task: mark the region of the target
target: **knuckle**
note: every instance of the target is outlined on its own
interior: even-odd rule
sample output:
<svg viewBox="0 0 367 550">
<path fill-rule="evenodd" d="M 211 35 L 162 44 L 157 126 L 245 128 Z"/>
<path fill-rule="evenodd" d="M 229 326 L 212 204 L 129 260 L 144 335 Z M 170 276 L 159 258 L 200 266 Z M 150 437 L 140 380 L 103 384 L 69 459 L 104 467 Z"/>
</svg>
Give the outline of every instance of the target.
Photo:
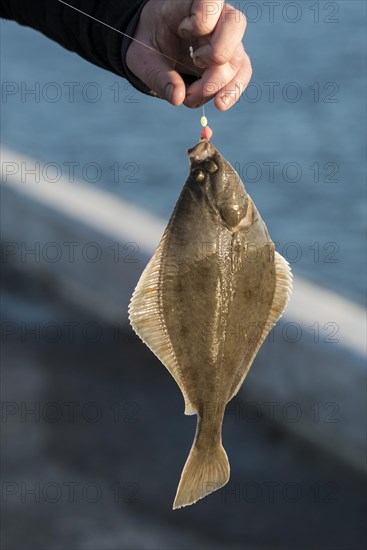
<svg viewBox="0 0 367 550">
<path fill-rule="evenodd" d="M 235 51 L 231 59 L 231 64 L 236 67 L 239 67 L 244 64 L 244 58 L 243 53 L 244 52 L 236 50 L 238 51 Z"/>
<path fill-rule="evenodd" d="M 159 94 L 163 93 L 162 92 L 161 78 L 161 72 L 159 68 L 155 67 L 148 68 L 145 74 L 145 82 L 151 89 Z"/>
<path fill-rule="evenodd" d="M 213 48 L 212 55 L 211 54 L 212 59 L 215 64 L 222 65 L 226 63 L 230 60 L 232 54 L 231 53 L 228 49 L 223 48 L 217 49 L 219 48 Z"/>
<path fill-rule="evenodd" d="M 226 19 L 227 20 L 232 21 L 236 23 L 241 23 L 243 27 L 243 30 L 245 30 L 247 26 L 247 19 L 244 13 L 240 10 L 230 5 L 226 5 L 226 7 L 224 15 Z"/>
<path fill-rule="evenodd" d="M 247 64 L 250 75 L 252 75 L 253 71 L 252 62 L 251 64 L 251 60 L 247 55 L 246 60 L 246 64 Z"/>
<path fill-rule="evenodd" d="M 206 35 L 211 33 L 212 29 L 209 23 L 204 21 L 202 18 L 198 17 L 199 18 L 194 18 L 192 22 L 192 26 L 194 35 L 198 36 L 201 35 Z"/>
</svg>

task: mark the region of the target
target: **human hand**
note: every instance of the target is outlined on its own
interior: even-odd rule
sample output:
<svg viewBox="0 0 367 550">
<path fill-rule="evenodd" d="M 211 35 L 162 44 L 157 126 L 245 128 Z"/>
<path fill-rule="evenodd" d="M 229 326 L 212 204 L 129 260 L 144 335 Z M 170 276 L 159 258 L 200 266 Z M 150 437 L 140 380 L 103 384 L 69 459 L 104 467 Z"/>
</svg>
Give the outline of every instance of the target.
<svg viewBox="0 0 367 550">
<path fill-rule="evenodd" d="M 150 0 L 143 8 L 134 38 L 158 51 L 153 51 L 136 42 L 132 42 L 127 51 L 126 62 L 130 70 L 145 84 L 160 96 L 176 106 L 183 103 L 188 107 L 196 109 L 214 97 L 216 107 L 223 111 L 229 109 L 239 98 L 251 79 L 252 71 L 250 60 L 243 47 L 242 40 L 246 27 L 246 20 L 243 14 L 222 0 Z M 187 88 L 181 75 L 200 77 Z M 190 58 L 189 49 L 190 44 L 194 51 L 194 59 Z M 161 53 L 177 61 L 168 60 Z"/>
</svg>

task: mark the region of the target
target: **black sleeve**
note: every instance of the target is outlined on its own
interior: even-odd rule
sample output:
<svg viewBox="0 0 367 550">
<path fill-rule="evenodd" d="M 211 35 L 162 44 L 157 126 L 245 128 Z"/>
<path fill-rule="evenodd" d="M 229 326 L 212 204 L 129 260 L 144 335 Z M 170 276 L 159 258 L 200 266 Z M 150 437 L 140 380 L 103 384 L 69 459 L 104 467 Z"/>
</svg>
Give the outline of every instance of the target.
<svg viewBox="0 0 367 550">
<path fill-rule="evenodd" d="M 125 57 L 130 40 L 119 33 L 78 12 L 56 0 L 0 0 L 0 16 L 7 19 L 12 19 L 23 25 L 29 26 L 41 32 L 64 47 L 74 52 L 94 64 L 128 79 L 132 85 L 143 92 L 154 95 L 126 66 Z M 141 11 L 148 0 L 65 0 L 71 5 L 114 28 L 133 36 L 136 29 Z"/>
</svg>

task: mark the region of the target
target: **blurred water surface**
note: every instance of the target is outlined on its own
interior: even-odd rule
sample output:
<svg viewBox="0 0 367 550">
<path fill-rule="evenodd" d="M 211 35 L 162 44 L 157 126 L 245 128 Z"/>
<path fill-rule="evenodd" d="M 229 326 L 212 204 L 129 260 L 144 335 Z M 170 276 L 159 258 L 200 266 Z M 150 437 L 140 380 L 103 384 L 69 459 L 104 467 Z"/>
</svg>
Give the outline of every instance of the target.
<svg viewBox="0 0 367 550">
<path fill-rule="evenodd" d="M 363 54 L 366 38 L 366 4 L 360 0 L 332 2 L 275 2 L 272 8 L 265 2 L 236 2 L 237 6 L 247 14 L 249 22 L 245 43 L 254 67 L 253 81 L 244 97 L 228 113 L 220 113 L 211 105 L 207 107 L 207 115 L 214 132 L 213 142 L 242 175 L 280 251 L 287 257 L 295 271 L 360 303 L 364 295 L 365 175 L 365 67 Z M 50 165 L 46 174 L 51 183 L 58 169 L 92 185 L 102 186 L 110 192 L 168 219 L 187 175 L 186 150 L 198 141 L 200 111 L 172 107 L 164 102 L 140 94 L 119 78 L 84 61 L 36 32 L 13 23 L 1 21 L 2 111 L 3 144 Z M 70 201 L 72 201 L 72 180 L 70 176 Z"/>
</svg>

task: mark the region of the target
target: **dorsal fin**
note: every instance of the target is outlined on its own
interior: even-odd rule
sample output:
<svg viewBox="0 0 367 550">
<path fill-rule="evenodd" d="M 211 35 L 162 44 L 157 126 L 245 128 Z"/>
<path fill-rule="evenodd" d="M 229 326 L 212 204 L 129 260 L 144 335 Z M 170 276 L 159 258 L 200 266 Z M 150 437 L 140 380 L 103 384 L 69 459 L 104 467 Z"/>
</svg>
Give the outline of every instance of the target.
<svg viewBox="0 0 367 550">
<path fill-rule="evenodd" d="M 178 363 L 170 339 L 163 316 L 161 297 L 161 270 L 164 253 L 166 237 L 169 225 L 156 251 L 143 272 L 132 296 L 129 307 L 129 318 L 131 325 L 136 333 L 166 367 L 173 377 L 180 388 L 184 398 L 185 404 L 185 414 L 190 415 L 196 412 L 188 397 Z"/>
</svg>

